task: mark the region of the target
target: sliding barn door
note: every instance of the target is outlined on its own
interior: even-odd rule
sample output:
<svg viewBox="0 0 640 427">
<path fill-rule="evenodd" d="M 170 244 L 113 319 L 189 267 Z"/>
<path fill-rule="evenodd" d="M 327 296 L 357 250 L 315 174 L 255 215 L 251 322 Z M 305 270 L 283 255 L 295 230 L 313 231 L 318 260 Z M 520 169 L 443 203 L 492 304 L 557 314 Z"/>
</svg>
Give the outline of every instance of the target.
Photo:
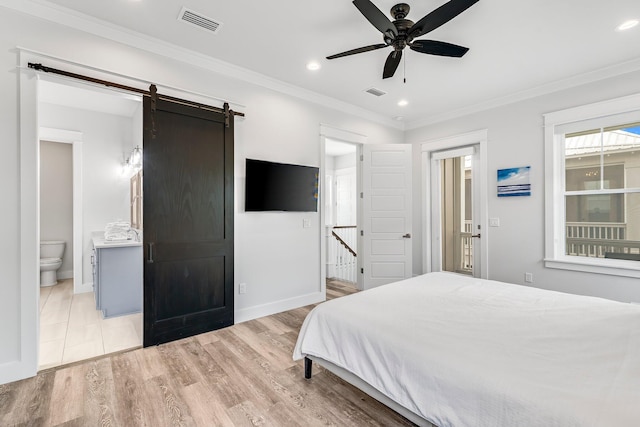
<svg viewBox="0 0 640 427">
<path fill-rule="evenodd" d="M 226 125 L 224 113 L 158 99 L 154 108 L 148 96 L 144 98 L 143 180 L 144 287 L 144 346 L 153 345 L 232 325 L 234 304 L 233 292 L 233 114 L 228 116 Z"/>
</svg>

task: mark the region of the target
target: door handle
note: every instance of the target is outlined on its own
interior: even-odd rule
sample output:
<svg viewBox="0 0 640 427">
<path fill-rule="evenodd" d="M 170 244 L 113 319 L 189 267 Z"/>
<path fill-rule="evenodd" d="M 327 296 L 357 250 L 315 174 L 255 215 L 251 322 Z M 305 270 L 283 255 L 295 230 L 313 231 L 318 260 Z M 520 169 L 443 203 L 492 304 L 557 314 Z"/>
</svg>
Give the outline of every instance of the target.
<svg viewBox="0 0 640 427">
<path fill-rule="evenodd" d="M 470 237 L 475 238 L 480 238 L 481 236 L 481 234 L 479 233 L 475 235 L 471 235 Z"/>
<path fill-rule="evenodd" d="M 407 238 L 405 239 L 411 238 L 411 234 L 409 233 L 407 233 L 403 235 L 402 238 Z"/>
<path fill-rule="evenodd" d="M 154 263 L 153 256 L 153 243 L 148 243 L 148 257 L 147 262 L 150 263 Z"/>
</svg>

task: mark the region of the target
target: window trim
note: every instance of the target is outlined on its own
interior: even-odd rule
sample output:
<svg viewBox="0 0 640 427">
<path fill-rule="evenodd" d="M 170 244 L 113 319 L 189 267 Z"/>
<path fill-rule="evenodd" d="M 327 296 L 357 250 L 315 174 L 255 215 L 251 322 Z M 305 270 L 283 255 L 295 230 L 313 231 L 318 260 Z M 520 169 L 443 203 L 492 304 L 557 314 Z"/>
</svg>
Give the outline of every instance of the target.
<svg viewBox="0 0 640 427">
<path fill-rule="evenodd" d="M 544 267 L 568 270 L 628 277 L 640 278 L 640 262 L 611 259 L 598 259 L 565 255 L 565 223 L 564 200 L 565 196 L 563 175 L 565 166 L 563 146 L 563 133 L 559 132 L 560 127 L 574 123 L 590 120 L 604 119 L 610 116 L 632 113 L 640 115 L 640 93 L 627 96 L 544 114 L 545 168 L 545 250 Z"/>
</svg>

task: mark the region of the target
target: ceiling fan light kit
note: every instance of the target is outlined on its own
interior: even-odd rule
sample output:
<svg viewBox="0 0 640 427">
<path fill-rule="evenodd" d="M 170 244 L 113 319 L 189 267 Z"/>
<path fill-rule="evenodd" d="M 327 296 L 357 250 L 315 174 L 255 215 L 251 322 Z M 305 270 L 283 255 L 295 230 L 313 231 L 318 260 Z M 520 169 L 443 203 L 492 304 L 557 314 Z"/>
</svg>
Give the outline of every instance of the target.
<svg viewBox="0 0 640 427">
<path fill-rule="evenodd" d="M 390 13 L 395 18 L 393 22 L 369 0 L 356 0 L 352 2 L 367 20 L 382 33 L 384 42 L 359 48 L 328 56 L 329 60 L 392 46 L 393 50 L 388 56 L 383 69 L 383 79 L 393 77 L 401 61 L 404 48 L 408 46 L 413 51 L 426 54 L 459 58 L 466 54 L 469 49 L 465 47 L 445 42 L 433 40 L 413 40 L 434 30 L 459 15 L 480 0 L 451 0 L 431 12 L 415 23 L 405 18 L 411 9 L 407 3 L 400 3 L 393 6 Z"/>
</svg>

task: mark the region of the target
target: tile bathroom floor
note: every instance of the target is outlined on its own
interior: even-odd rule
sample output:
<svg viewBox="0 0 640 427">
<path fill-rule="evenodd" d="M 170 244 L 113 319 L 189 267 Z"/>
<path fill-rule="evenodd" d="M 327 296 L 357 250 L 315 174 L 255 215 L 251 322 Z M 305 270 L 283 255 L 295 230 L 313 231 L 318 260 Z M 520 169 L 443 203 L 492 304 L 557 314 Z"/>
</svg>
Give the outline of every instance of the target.
<svg viewBox="0 0 640 427">
<path fill-rule="evenodd" d="M 142 317 L 141 313 L 107 319 L 103 319 L 100 311 L 96 310 L 93 292 L 73 295 L 73 279 L 58 280 L 58 285 L 40 288 L 40 343 L 39 370 L 45 369 L 131 348 L 140 347 L 142 343 Z"/>
</svg>

